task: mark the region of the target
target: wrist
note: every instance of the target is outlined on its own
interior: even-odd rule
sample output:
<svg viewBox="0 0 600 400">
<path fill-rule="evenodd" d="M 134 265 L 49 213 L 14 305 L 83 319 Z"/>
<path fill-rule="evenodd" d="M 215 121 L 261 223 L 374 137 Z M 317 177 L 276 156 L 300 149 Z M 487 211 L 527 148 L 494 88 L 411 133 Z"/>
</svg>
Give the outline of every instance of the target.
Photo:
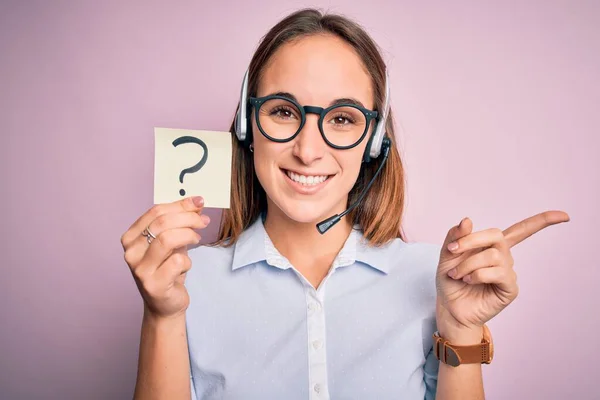
<svg viewBox="0 0 600 400">
<path fill-rule="evenodd" d="M 185 325 L 185 312 L 181 313 L 171 316 L 165 316 L 159 315 L 153 312 L 146 307 L 144 307 L 143 320 L 143 324 L 150 326 L 156 329 L 170 329 L 182 326 L 182 324 Z"/>
<path fill-rule="evenodd" d="M 483 326 L 469 326 L 459 323 L 443 305 L 442 305 L 439 296 L 436 302 L 436 321 L 437 329 L 441 337 L 447 340 L 452 344 L 460 346 L 467 345 L 472 345 L 480 343 L 483 336 Z"/>
<path fill-rule="evenodd" d="M 483 327 L 458 328 L 446 323 L 442 322 L 437 324 L 440 337 L 445 338 L 451 345 L 464 346 L 480 344 L 483 337 Z"/>
</svg>

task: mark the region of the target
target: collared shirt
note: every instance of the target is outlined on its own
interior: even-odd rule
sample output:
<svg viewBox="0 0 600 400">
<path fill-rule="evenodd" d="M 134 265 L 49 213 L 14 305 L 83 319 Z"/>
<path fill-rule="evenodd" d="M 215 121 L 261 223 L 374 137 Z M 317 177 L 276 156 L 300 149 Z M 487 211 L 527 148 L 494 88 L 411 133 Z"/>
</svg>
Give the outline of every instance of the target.
<svg viewBox="0 0 600 400">
<path fill-rule="evenodd" d="M 186 319 L 191 375 L 192 399 L 259 399 L 263 400 L 422 399 L 434 399 L 437 385 L 438 361 L 432 353 L 432 335 L 435 330 L 435 275 L 441 247 L 427 243 L 407 243 L 398 238 L 382 247 L 369 247 L 360 230 L 355 226 L 317 290 L 308 281 L 274 246 L 264 227 L 262 218 L 257 218 L 232 247 L 199 246 L 188 251 L 193 264 L 185 279 L 190 299 Z"/>
</svg>

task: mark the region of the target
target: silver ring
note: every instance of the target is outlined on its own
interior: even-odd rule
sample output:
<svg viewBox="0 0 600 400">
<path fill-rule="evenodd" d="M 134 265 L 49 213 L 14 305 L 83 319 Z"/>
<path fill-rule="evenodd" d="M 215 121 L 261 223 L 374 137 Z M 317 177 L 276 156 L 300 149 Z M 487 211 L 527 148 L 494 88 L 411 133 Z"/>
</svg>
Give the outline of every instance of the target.
<svg viewBox="0 0 600 400">
<path fill-rule="evenodd" d="M 149 230 L 149 226 L 142 232 L 142 236 L 148 237 L 147 238 L 147 240 L 149 244 L 151 243 L 153 239 L 156 239 L 156 236 Z"/>
</svg>

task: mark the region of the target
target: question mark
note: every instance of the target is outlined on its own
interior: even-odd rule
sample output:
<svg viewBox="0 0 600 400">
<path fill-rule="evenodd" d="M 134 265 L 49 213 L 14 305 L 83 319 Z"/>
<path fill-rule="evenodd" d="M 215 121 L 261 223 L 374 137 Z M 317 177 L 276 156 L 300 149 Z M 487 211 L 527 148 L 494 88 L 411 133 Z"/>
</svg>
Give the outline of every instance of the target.
<svg viewBox="0 0 600 400">
<path fill-rule="evenodd" d="M 208 156 L 208 148 L 205 143 L 201 140 L 195 137 L 191 136 L 184 136 L 176 139 L 172 143 L 174 147 L 175 147 L 181 144 L 190 143 L 195 143 L 199 145 L 203 148 L 204 152 L 202 159 L 196 164 L 191 167 L 182 170 L 179 177 L 180 183 L 183 183 L 184 174 L 197 172 L 199 170 L 204 166 L 207 160 Z M 186 193 L 184 189 L 180 189 L 179 193 L 182 197 Z"/>
</svg>

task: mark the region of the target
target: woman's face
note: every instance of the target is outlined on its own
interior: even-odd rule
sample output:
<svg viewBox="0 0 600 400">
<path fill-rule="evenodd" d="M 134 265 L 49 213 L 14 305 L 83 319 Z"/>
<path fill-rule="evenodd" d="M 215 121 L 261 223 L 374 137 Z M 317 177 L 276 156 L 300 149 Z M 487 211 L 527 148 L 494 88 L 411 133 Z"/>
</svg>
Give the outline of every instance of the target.
<svg viewBox="0 0 600 400">
<path fill-rule="evenodd" d="M 305 124 L 301 131 L 291 142 L 279 143 L 267 139 L 258 129 L 253 109 L 252 120 L 255 170 L 268 199 L 269 214 L 281 212 L 294 221 L 305 223 L 316 223 L 334 214 L 342 212 L 346 207 L 348 194 L 354 185 L 360 170 L 362 158 L 372 127 L 360 144 L 353 148 L 344 150 L 333 149 L 325 142 L 318 128 L 318 114 L 307 114 Z M 374 100 L 370 76 L 365 70 L 360 59 L 351 46 L 337 37 L 320 35 L 308 37 L 283 45 L 274 55 L 264 71 L 258 87 L 257 98 L 282 91 L 292 94 L 300 105 L 327 107 L 336 99 L 349 98 L 357 100 L 368 109 L 374 110 Z M 323 177 L 328 178 L 319 184 Z"/>
</svg>

